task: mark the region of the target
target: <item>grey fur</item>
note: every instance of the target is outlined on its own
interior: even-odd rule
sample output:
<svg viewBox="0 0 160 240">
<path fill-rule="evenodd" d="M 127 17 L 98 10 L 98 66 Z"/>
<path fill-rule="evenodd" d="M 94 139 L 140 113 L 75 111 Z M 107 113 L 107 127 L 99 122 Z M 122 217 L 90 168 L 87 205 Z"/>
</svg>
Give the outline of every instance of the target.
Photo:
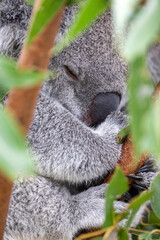
<svg viewBox="0 0 160 240">
<path fill-rule="evenodd" d="M 82 120 L 86 114 L 93 98 L 100 92 L 115 92 L 119 93 L 123 102 L 126 91 L 126 78 L 127 68 L 125 63 L 116 50 L 112 45 L 112 30 L 111 13 L 105 13 L 92 27 L 59 55 L 51 60 L 50 68 L 55 67 L 59 69 L 59 75 L 55 80 L 51 80 L 43 84 L 37 105 L 34 118 L 28 136 L 28 140 L 34 154 L 37 167 L 37 177 L 26 180 L 19 179 L 15 182 L 9 210 L 4 240 L 64 240 L 71 240 L 75 234 L 83 228 L 87 229 L 100 227 L 104 219 L 104 212 L 105 192 L 107 184 L 92 187 L 85 191 L 72 195 L 72 187 L 66 186 L 75 186 L 84 182 L 92 181 L 108 173 L 113 170 L 120 156 L 121 150 L 121 145 L 116 144 L 116 134 L 126 125 L 127 119 L 125 114 L 121 112 L 115 112 L 109 115 L 103 123 L 95 129 L 88 128 Z M 17 57 L 23 41 L 31 10 L 22 0 L 3 0 L 0 4 L 0 49 L 2 53 L 13 57 Z M 76 6 L 66 8 L 60 31 L 57 36 L 57 42 L 66 30 L 77 8 Z M 126 203 L 115 201 L 115 207 L 117 211 L 121 211 L 126 208 Z M 73 73 L 78 77 L 76 81 L 65 71 L 65 66 L 69 67 Z M 140 210 L 133 224 L 134 225 L 138 222 L 141 215 L 142 209 Z"/>
<path fill-rule="evenodd" d="M 158 43 L 156 43 L 150 47 L 148 54 L 147 63 L 148 61 L 148 67 L 151 75 L 153 79 L 156 84 L 160 81 L 160 43 L 156 42 Z"/>
</svg>

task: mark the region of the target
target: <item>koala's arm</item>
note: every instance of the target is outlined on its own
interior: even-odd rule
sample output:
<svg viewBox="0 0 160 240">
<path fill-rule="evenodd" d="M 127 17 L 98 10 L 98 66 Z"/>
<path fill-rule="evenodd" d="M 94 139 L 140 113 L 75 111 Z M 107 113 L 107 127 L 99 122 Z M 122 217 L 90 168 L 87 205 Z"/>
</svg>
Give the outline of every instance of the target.
<svg viewBox="0 0 160 240">
<path fill-rule="evenodd" d="M 33 150 L 37 156 L 37 161 L 38 173 L 45 176 L 51 177 L 57 180 L 64 180 L 74 182 L 81 182 L 94 179 L 105 174 L 114 169 L 116 164 L 119 159 L 121 151 L 121 145 L 118 145 L 116 141 L 116 135 L 120 129 L 124 127 L 126 123 L 126 116 L 120 112 L 115 112 L 109 115 L 103 123 L 95 130 L 88 127 L 80 121 L 58 102 L 52 99 L 46 99 L 41 96 L 37 107 L 34 120 L 30 130 L 28 138 Z"/>
<path fill-rule="evenodd" d="M 9 210 L 5 235 L 3 240 L 11 239 L 15 240 L 20 239 L 41 239 L 70 240 L 80 231 L 83 229 L 88 229 L 88 231 L 93 228 L 98 228 L 102 226 L 105 216 L 105 195 L 107 184 L 103 184 L 99 186 L 93 187 L 77 195 L 70 195 L 67 189 L 60 185 L 60 183 L 53 182 L 49 179 L 41 177 L 37 177 L 33 179 L 19 180 L 14 187 Z M 123 212 L 127 206 L 126 203 L 119 201 L 115 201 L 114 206 L 117 212 Z M 132 224 L 133 228 L 137 224 L 141 217 L 143 209 L 140 209 L 137 214 Z M 123 220 L 120 224 L 124 225 L 126 220 Z"/>
</svg>

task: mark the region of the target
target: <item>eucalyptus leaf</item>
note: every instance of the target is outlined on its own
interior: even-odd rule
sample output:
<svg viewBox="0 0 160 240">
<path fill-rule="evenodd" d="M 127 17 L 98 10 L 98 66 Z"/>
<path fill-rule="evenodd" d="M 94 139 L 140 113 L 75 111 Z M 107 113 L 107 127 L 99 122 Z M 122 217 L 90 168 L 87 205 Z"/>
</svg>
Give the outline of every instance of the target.
<svg viewBox="0 0 160 240">
<path fill-rule="evenodd" d="M 56 1 L 50 0 L 43 0 L 40 6 L 35 15 L 30 28 L 29 31 L 27 38 L 27 44 L 28 46 L 44 28 L 46 25 L 52 18 L 60 9 L 64 4 L 65 4 L 66 0 L 60 0 Z"/>
<path fill-rule="evenodd" d="M 144 53 L 150 44 L 155 40 L 157 35 L 160 28 L 160 1 L 158 0 L 148 0 L 145 5 L 133 20 L 130 25 L 129 32 L 127 37 L 126 44 L 124 52 L 125 52 L 125 57 L 129 60 L 135 59 L 135 57 L 139 56 Z"/>
<path fill-rule="evenodd" d="M 143 192 L 142 192 L 140 196 L 137 197 L 133 200 L 131 202 L 128 207 L 128 210 L 132 210 L 127 221 L 125 225 L 125 229 L 129 228 L 130 227 L 133 220 L 140 207 L 148 200 L 150 199 L 153 193 L 154 192 L 149 192 L 145 191 Z"/>
<path fill-rule="evenodd" d="M 150 232 L 148 232 L 146 233 L 140 234 L 139 236 L 139 240 L 152 240 L 152 236 Z"/>
<path fill-rule="evenodd" d="M 123 0 L 123 5 L 121 0 L 112 0 L 112 9 L 114 22 L 115 26 L 115 30 L 119 32 L 119 31 L 123 33 L 124 32 L 126 28 L 130 18 L 131 18 L 135 11 L 135 9 L 140 1 L 141 0 Z"/>
<path fill-rule="evenodd" d="M 129 237 L 127 232 L 126 229 L 125 229 L 121 227 L 118 229 L 118 240 L 129 240 Z"/>
<path fill-rule="evenodd" d="M 149 212 L 148 220 L 148 224 L 155 225 L 159 226 L 160 228 L 160 218 L 157 217 L 153 211 Z"/>
<path fill-rule="evenodd" d="M 139 196 L 132 200 L 128 207 L 128 210 L 133 209 L 135 209 L 139 207 L 143 204 L 153 196 L 155 192 L 156 191 L 152 189 L 152 191 L 143 191 Z"/>
<path fill-rule="evenodd" d="M 123 143 L 130 132 L 131 127 L 129 124 L 128 126 L 122 129 L 117 135 L 117 142 L 118 144 L 122 144 Z"/>
<path fill-rule="evenodd" d="M 103 13 L 103 11 L 107 9 L 109 6 L 109 1 L 105 0 L 86 0 L 88 1 L 81 2 L 80 7 L 77 14 L 76 14 L 75 18 L 71 24 L 70 28 L 69 29 L 64 35 L 62 39 L 63 40 L 60 40 L 54 48 L 54 54 L 56 55 L 59 53 L 66 47 L 76 38 L 86 30 L 95 20 L 99 15 Z"/>
<path fill-rule="evenodd" d="M 0 84 L 0 102 L 2 102 L 4 98 L 8 93 L 9 92 L 9 88 L 8 87 L 4 87 L 3 84 Z"/>
<path fill-rule="evenodd" d="M 143 57 L 138 58 L 131 63 L 130 66 L 130 74 L 128 82 L 129 86 L 129 109 L 132 120 L 131 129 L 132 129 L 132 133 L 135 145 L 135 148 L 137 156 L 146 151 L 148 152 L 149 151 L 153 150 L 155 142 L 154 139 L 154 132 L 153 132 L 151 127 L 149 127 L 153 124 L 153 115 L 151 114 L 152 108 L 152 95 L 154 91 L 154 88 L 152 82 L 149 77 L 148 74 L 145 61 L 145 56 L 141 56 Z M 152 120 L 152 124 L 151 123 Z"/>
<path fill-rule="evenodd" d="M 114 200 L 115 200 L 118 198 L 128 190 L 128 185 L 127 180 L 122 171 L 119 167 L 117 167 L 115 173 L 112 178 L 108 186 L 106 193 L 106 214 L 105 221 L 103 225 L 104 228 L 106 228 L 113 225 L 114 223 L 115 218 L 115 214 L 113 204 Z"/>
<path fill-rule="evenodd" d="M 151 184 L 151 190 L 155 191 L 154 192 L 154 193 L 151 198 L 151 205 L 154 212 L 157 217 L 160 218 L 160 174 L 158 174 L 154 179 Z"/>
<path fill-rule="evenodd" d="M 146 231 L 143 231 L 143 234 L 142 231 L 143 230 L 137 229 L 132 228 L 131 230 L 131 228 L 127 231 L 130 233 L 134 235 L 139 237 L 140 235 L 142 239 L 146 240 L 149 235 L 150 237 L 150 232 Z M 160 239 L 159 236 L 159 234 L 154 234 L 156 233 L 152 234 L 152 239 Z"/>
<path fill-rule="evenodd" d="M 0 161 L 0 170 L 6 174 L 9 178 L 14 179 L 20 175 L 27 176 L 31 174 L 33 174 L 34 169 L 34 165 L 30 154 L 25 145 L 24 139 L 18 126 L 12 118 L 4 111 L 0 108 Z"/>
<path fill-rule="evenodd" d="M 16 64 L 13 60 L 5 58 L 6 57 L 0 57 L 0 86 L 2 86 L 0 92 L 2 91 L 5 95 L 5 91 L 7 93 L 10 88 L 19 87 L 27 87 L 38 83 L 42 81 L 43 77 L 43 74 L 36 71 L 26 70 L 21 70 L 17 68 Z"/>
</svg>

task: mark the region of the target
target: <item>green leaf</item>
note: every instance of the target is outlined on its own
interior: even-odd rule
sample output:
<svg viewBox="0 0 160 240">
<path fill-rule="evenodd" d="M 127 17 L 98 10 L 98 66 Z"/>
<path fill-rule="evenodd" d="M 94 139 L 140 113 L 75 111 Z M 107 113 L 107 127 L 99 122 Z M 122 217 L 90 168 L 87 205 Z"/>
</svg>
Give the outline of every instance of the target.
<svg viewBox="0 0 160 240">
<path fill-rule="evenodd" d="M 62 6 L 63 5 L 65 4 L 66 0 L 47 0 L 43 0 L 38 10 L 35 15 L 30 28 L 29 31 L 27 38 L 27 45 L 29 45 L 35 38 L 44 28 L 46 25 L 52 18 L 58 12 Z"/>
<path fill-rule="evenodd" d="M 131 211 L 131 212 L 125 225 L 125 229 L 129 228 L 130 227 L 133 220 L 135 216 L 139 209 L 139 207 L 134 209 Z"/>
<path fill-rule="evenodd" d="M 34 5 L 34 0 L 25 0 L 26 3 L 32 6 Z"/>
<path fill-rule="evenodd" d="M 22 70 L 18 69 L 15 62 L 10 59 L 4 58 L 5 57 L 0 57 L 0 86 L 2 86 L 4 90 L 2 93 L 9 92 L 7 91 L 11 88 L 18 87 L 30 86 L 37 83 L 42 81 L 43 77 L 43 74 L 35 71 L 27 70 Z"/>
<path fill-rule="evenodd" d="M 129 237 L 127 232 L 124 228 L 120 227 L 118 231 L 118 240 L 129 240 Z"/>
<path fill-rule="evenodd" d="M 157 217 L 153 211 L 149 212 L 148 220 L 148 224 L 160 226 L 160 218 Z"/>
<path fill-rule="evenodd" d="M 129 204 L 128 209 L 128 210 L 137 208 L 141 206 L 143 204 L 152 197 L 155 191 L 153 190 L 151 191 L 144 191 L 140 194 L 141 195 L 132 200 L 133 201 Z"/>
<path fill-rule="evenodd" d="M 28 150 L 26 149 L 24 140 L 22 135 L 17 125 L 13 119 L 5 112 L 1 109 L 0 110 L 0 162 L 0 168 L 6 175 L 12 179 L 14 179 L 18 176 L 21 175 L 28 176 L 28 175 L 33 173 L 34 169 L 33 161 L 32 160 Z"/>
<path fill-rule="evenodd" d="M 118 144 L 122 144 L 123 143 L 130 132 L 131 127 L 129 124 L 128 126 L 122 129 L 117 135 L 117 142 Z"/>
<path fill-rule="evenodd" d="M 128 232 L 136 236 L 140 237 L 141 235 L 141 239 L 142 239 L 146 240 L 148 236 L 149 238 L 151 234 L 151 232 L 145 231 L 145 233 L 142 233 L 142 231 L 137 229 L 132 229 L 134 228 L 130 229 L 129 230 Z M 152 239 L 160 239 L 159 236 L 160 235 L 155 233 L 153 234 L 152 235 Z"/>
<path fill-rule="evenodd" d="M 141 1 L 139 0 L 123 0 L 123 5 L 121 0 L 112 0 L 112 9 L 114 21 L 115 26 L 115 30 L 118 30 L 118 34 L 119 32 L 119 31 L 123 33 L 125 31 L 128 24 L 129 20 L 132 16 L 134 13 L 138 3 Z"/>
<path fill-rule="evenodd" d="M 153 127 L 150 121 L 151 121 L 151 117 L 153 117 L 151 113 L 152 109 L 152 96 L 154 89 L 153 84 L 149 77 L 148 78 L 148 74 L 145 61 L 145 56 L 138 58 L 131 63 L 130 66 L 130 74 L 128 82 L 129 86 L 129 109 L 132 120 L 132 124 L 131 125 L 133 138 L 134 140 L 135 148 L 137 156 L 142 153 L 146 151 L 147 152 L 152 149 L 155 148 L 153 138 L 153 134 L 151 126 Z"/>
<path fill-rule="evenodd" d="M 151 205 L 154 212 L 157 217 L 160 218 L 160 174 L 158 174 L 154 179 L 151 184 L 151 190 L 155 191 L 154 192 L 154 193 L 151 198 Z"/>
<path fill-rule="evenodd" d="M 109 6 L 109 0 L 88 0 L 83 2 L 82 2 L 77 14 L 75 17 L 74 21 L 72 22 L 71 26 L 60 42 L 58 42 L 56 46 L 54 48 L 54 54 L 56 54 L 56 55 L 60 52 L 67 46 L 77 37 L 85 31 L 95 20 L 99 15 L 103 13 L 103 11 L 107 9 Z"/>
<path fill-rule="evenodd" d="M 4 85 L 0 83 L 0 102 L 2 102 L 2 101 L 9 91 L 9 88 L 2 86 Z"/>
<path fill-rule="evenodd" d="M 152 240 L 152 235 L 149 231 L 149 233 L 144 233 L 139 235 L 139 239 L 142 240 Z"/>
<path fill-rule="evenodd" d="M 139 56 L 144 53 L 150 44 L 155 40 L 156 36 L 157 35 L 160 28 L 160 1 L 158 0 L 148 0 L 145 5 L 133 20 L 131 23 L 128 35 L 126 42 L 126 46 L 124 51 L 125 55 L 128 60 L 134 59 L 135 57 Z"/>
<path fill-rule="evenodd" d="M 129 205 L 128 208 L 128 210 L 131 210 L 132 208 L 132 212 L 131 212 L 127 221 L 125 225 L 125 229 L 129 228 L 135 216 L 139 209 L 146 201 L 150 199 L 153 193 L 154 192 L 143 191 L 145 192 L 142 192 L 140 196 L 137 197 L 133 200 L 132 201 Z"/>
<path fill-rule="evenodd" d="M 106 228 L 113 225 L 115 220 L 115 215 L 114 211 L 113 202 L 128 190 L 128 185 L 127 180 L 124 175 L 122 171 L 119 167 L 117 167 L 114 175 L 110 182 L 106 192 L 106 214 L 105 221 L 103 227 Z"/>
</svg>

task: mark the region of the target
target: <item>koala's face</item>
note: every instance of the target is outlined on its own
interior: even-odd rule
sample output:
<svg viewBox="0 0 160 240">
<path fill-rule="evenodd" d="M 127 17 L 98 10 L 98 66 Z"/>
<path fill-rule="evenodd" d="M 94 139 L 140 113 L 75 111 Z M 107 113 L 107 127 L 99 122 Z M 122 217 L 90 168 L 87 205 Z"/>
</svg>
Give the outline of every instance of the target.
<svg viewBox="0 0 160 240">
<path fill-rule="evenodd" d="M 122 99 L 126 90 L 126 65 L 124 61 L 113 46 L 113 29 L 111 19 L 111 13 L 106 13 L 101 17 L 100 17 L 92 27 L 66 49 L 57 57 L 53 58 L 51 66 L 55 67 L 59 69 L 59 77 L 56 79 L 45 84 L 44 91 L 52 97 L 57 99 L 71 112 L 81 118 L 85 115 L 92 101 L 96 95 L 102 92 L 104 93 L 109 92 L 115 92 L 119 94 L 121 99 Z M 57 37 L 57 41 L 61 38 L 66 29 L 70 24 L 72 18 L 75 14 L 77 8 L 74 6 L 66 8 L 60 31 Z"/>
<path fill-rule="evenodd" d="M 126 90 L 126 65 L 113 46 L 112 35 L 113 30 L 110 13 L 106 13 L 96 21 L 92 27 L 60 54 L 51 60 L 51 67 L 59 69 L 59 75 L 56 79 L 43 83 L 42 92 L 53 99 L 56 98 L 62 105 L 79 118 L 82 119 L 86 113 L 93 99 L 100 93 L 114 92 L 119 93 L 121 100 Z M 25 4 L 23 0 L 3 0 L 0 4 L 0 18 L 3 16 L 0 22 L 0 50 L 4 53 L 13 56 L 17 56 L 25 33 L 31 12 L 31 8 Z M 76 6 L 66 7 L 60 30 L 55 41 L 59 41 L 70 24 L 73 17 L 77 10 Z"/>
</svg>

